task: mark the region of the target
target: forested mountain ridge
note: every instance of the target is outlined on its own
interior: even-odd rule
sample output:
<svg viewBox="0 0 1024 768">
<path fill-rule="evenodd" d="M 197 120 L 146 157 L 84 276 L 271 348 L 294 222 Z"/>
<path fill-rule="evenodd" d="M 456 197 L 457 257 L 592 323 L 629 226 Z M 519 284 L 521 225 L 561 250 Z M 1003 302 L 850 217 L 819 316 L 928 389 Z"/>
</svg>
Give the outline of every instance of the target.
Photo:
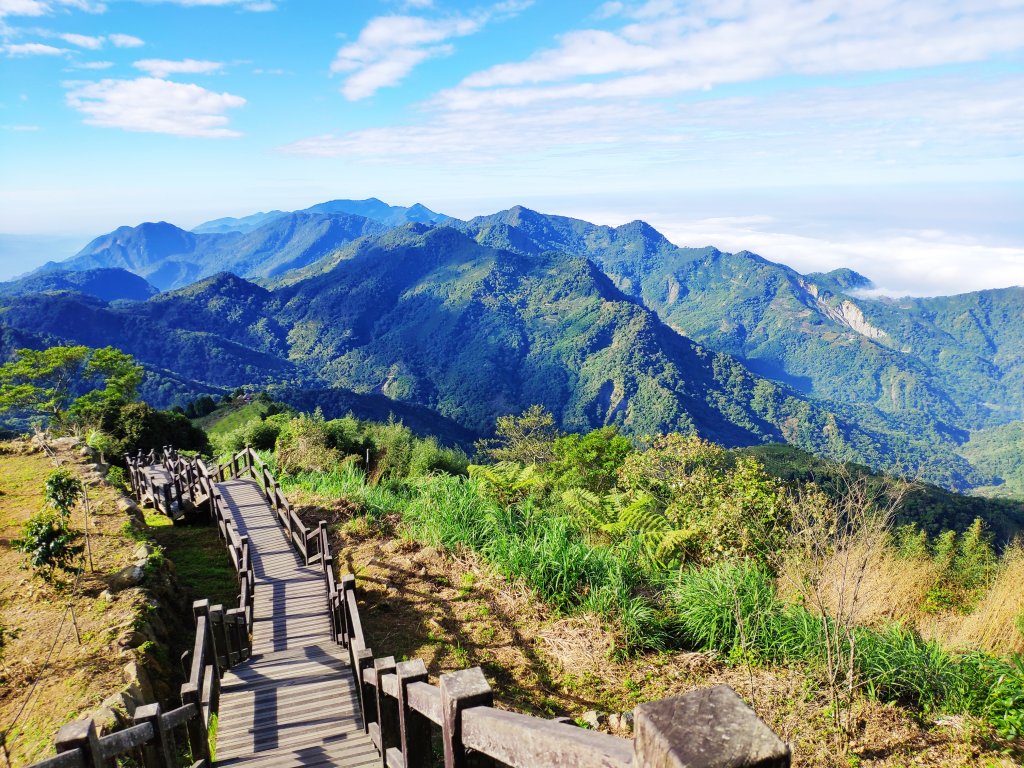
<svg viewBox="0 0 1024 768">
<path fill-rule="evenodd" d="M 54 291 L 75 291 L 107 301 L 123 300 L 136 301 L 144 300 L 158 293 L 157 289 L 135 273 L 124 269 L 110 268 L 100 268 L 83 271 L 60 270 L 40 273 L 8 282 L 0 283 L 0 296 L 11 296 Z"/>
<path fill-rule="evenodd" d="M 749 252 L 728 253 L 712 248 L 677 248 L 650 226 L 638 221 L 614 228 L 517 208 L 469 221 L 464 227 L 479 240 L 525 253 L 548 247 L 590 257 L 626 293 L 644 302 L 680 333 L 721 352 L 731 353 L 754 371 L 814 396 L 866 405 L 893 414 L 923 413 L 942 421 L 949 430 L 968 430 L 1021 418 L 1024 413 L 1024 330 L 1018 319 L 1024 311 L 1024 287 L 978 292 L 949 297 L 889 299 L 858 296 L 871 282 L 848 269 L 808 276 Z"/>
<path fill-rule="evenodd" d="M 394 208 L 372 201 L 333 201 L 301 212 L 277 215 L 248 232 L 189 233 L 167 224 L 122 228 L 96 241 L 62 267 L 84 268 L 106 258 L 176 283 L 208 274 L 199 281 L 127 307 L 65 294 L 4 298 L 0 316 L 7 338 L 55 339 L 122 346 L 148 365 L 204 386 L 277 385 L 308 393 L 339 388 L 425 407 L 478 435 L 488 431 L 495 417 L 539 402 L 555 413 L 563 427 L 582 430 L 613 422 L 634 435 L 673 430 L 694 431 L 733 446 L 781 439 L 827 456 L 912 471 L 952 489 L 1000 483 L 1008 460 L 975 450 L 976 470 L 957 452 L 975 429 L 1019 419 L 1024 341 L 1013 311 L 1024 306 L 1024 288 L 928 299 L 872 299 L 858 293 L 871 283 L 851 270 L 805 275 L 751 253 L 677 247 L 643 221 L 610 228 L 518 207 L 463 223 L 422 208 Z M 392 227 L 378 220 L 338 211 L 355 203 L 378 215 L 431 219 Z M 180 386 L 160 385 L 165 403 L 181 395 Z"/>
</svg>

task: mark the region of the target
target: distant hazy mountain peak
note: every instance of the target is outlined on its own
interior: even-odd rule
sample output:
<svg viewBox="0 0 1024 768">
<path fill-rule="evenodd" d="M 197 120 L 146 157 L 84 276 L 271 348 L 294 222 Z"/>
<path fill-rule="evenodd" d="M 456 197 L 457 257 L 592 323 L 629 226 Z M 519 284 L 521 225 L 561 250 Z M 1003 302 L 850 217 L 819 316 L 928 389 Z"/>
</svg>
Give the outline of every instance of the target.
<svg viewBox="0 0 1024 768">
<path fill-rule="evenodd" d="M 72 291 L 107 301 L 124 300 L 137 301 L 144 300 L 157 293 L 157 289 L 142 278 L 126 270 L 114 268 L 98 268 L 84 271 L 49 270 L 9 282 L 0 283 L 0 296 L 13 296 L 56 291 Z"/>
</svg>

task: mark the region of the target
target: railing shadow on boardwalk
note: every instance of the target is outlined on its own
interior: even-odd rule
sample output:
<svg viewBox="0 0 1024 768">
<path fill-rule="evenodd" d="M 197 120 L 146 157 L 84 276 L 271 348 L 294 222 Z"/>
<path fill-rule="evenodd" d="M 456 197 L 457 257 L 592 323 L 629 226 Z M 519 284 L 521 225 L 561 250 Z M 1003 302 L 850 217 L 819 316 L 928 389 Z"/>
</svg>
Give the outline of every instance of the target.
<svg viewBox="0 0 1024 768">
<path fill-rule="evenodd" d="M 269 670 L 259 671 L 253 648 L 254 621 L 276 621 L 290 609 L 287 585 L 270 599 L 270 617 L 254 616 L 253 593 L 265 558 L 293 555 L 297 571 L 315 569 L 326 588 L 326 602 L 318 611 L 328 616 L 334 652 L 318 647 L 271 649 L 269 658 L 288 656 L 278 663 L 308 665 L 311 678 L 320 679 L 315 666 L 348 670 L 354 683 L 345 709 L 376 749 L 378 764 L 395 768 L 426 768 L 438 762 L 448 768 L 469 766 L 646 768 L 656 766 L 780 768 L 790 765 L 790 750 L 727 685 L 639 705 L 634 712 L 635 736 L 632 741 L 566 724 L 494 708 L 492 691 L 480 667 L 442 674 L 436 686 L 429 683 L 426 666 L 421 659 L 396 662 L 393 656 L 376 657 L 366 642 L 354 575 L 337 580 L 325 523 L 308 530 L 292 510 L 266 464 L 248 447 L 211 473 L 201 461 L 181 457 L 169 447 L 160 455 L 129 457 L 129 473 L 135 495 L 169 516 L 187 515 L 203 509 L 216 521 L 239 578 L 239 605 L 227 610 L 200 600 L 195 603 L 196 634 L 188 681 L 182 687 L 182 706 L 164 714 L 156 704 L 138 709 L 132 728 L 98 738 L 90 720 L 64 725 L 57 737 L 58 755 L 33 767 L 113 765 L 118 756 L 133 754 L 147 768 L 177 766 L 174 731 L 186 729 L 194 768 L 212 765 L 207 737 L 211 717 L 217 713 L 223 675 L 232 670 L 231 688 L 253 692 L 252 725 L 254 747 L 274 746 L 290 738 L 277 716 L 281 688 L 267 687 L 274 695 L 258 699 Z M 254 479 L 292 549 L 258 553 L 249 542 L 258 535 L 232 514 L 220 484 L 243 476 Z M 259 765 L 347 766 L 345 742 L 349 734 L 313 746 L 297 745 L 286 763 L 264 762 Z M 324 701 L 346 693 L 333 687 L 322 691 Z M 154 484 L 163 474 L 146 470 L 158 464 L 168 479 L 162 487 Z M 308 723 L 317 724 L 316 705 L 312 705 Z M 241 757 L 221 763 L 246 762 Z"/>
</svg>

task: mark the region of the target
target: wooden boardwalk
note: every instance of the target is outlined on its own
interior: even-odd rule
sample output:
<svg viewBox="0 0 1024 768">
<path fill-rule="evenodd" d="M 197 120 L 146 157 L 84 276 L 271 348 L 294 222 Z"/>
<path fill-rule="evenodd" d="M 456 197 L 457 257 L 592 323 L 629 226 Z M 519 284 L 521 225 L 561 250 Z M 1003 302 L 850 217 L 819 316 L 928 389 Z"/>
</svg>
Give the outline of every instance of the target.
<svg viewBox="0 0 1024 768">
<path fill-rule="evenodd" d="M 306 566 L 293 549 L 256 481 L 250 480 L 233 480 L 216 484 L 239 534 L 248 537 L 256 582 L 254 593 L 253 657 L 227 670 L 222 680 L 216 744 L 216 765 L 255 768 L 287 768 L 291 766 L 379 766 L 381 758 L 363 728 L 354 678 L 349 668 L 348 653 L 334 642 L 328 610 L 327 589 L 320 568 Z"/>
</svg>

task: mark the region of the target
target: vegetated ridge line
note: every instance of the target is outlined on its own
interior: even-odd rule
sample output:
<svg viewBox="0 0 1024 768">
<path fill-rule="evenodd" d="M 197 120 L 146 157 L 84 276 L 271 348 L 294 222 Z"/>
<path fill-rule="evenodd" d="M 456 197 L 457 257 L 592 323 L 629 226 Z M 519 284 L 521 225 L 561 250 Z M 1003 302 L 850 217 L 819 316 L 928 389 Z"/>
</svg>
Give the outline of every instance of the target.
<svg viewBox="0 0 1024 768">
<path fill-rule="evenodd" d="M 292 548 L 255 480 L 232 480 L 216 484 L 227 511 L 239 534 L 247 537 L 255 576 L 253 627 L 253 656 L 227 670 L 222 680 L 216 744 L 216 765 L 249 768 L 303 766 L 378 766 L 381 759 L 363 728 L 354 678 L 350 669 L 347 653 L 333 642 L 327 591 L 320 569 L 304 565 Z"/>
</svg>

